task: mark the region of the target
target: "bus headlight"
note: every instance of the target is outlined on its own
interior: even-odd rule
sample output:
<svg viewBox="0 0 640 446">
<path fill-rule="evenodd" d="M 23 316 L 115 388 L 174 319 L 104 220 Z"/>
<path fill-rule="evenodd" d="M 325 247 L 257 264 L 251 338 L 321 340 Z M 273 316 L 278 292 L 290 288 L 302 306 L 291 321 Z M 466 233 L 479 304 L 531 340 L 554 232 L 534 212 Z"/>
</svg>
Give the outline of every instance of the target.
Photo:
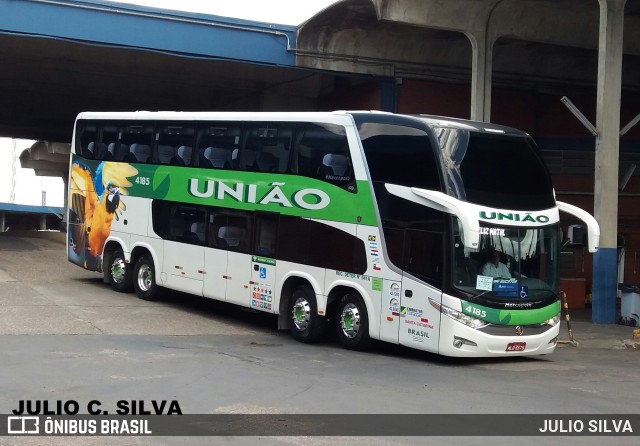
<svg viewBox="0 0 640 446">
<path fill-rule="evenodd" d="M 557 315 L 545 321 L 546 324 L 551 326 L 553 327 L 557 325 L 560 321 L 561 314 L 559 312 Z"/>
<path fill-rule="evenodd" d="M 485 321 L 475 318 L 441 304 L 431 299 L 429 299 L 431 305 L 445 315 L 472 328 L 477 329 L 481 328 L 485 326 L 489 325 L 489 323 Z"/>
</svg>

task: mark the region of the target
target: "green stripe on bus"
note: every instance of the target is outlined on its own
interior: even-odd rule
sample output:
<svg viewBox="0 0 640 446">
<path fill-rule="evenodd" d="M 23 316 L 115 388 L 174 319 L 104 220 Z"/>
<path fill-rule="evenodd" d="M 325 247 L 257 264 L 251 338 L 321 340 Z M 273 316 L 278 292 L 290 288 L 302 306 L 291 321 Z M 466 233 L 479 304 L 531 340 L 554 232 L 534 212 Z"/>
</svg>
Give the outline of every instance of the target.
<svg viewBox="0 0 640 446">
<path fill-rule="evenodd" d="M 542 323 L 554 317 L 560 313 L 560 302 L 558 301 L 545 307 L 537 309 L 520 309 L 516 310 L 496 309 L 476 304 L 461 300 L 463 313 L 465 314 L 491 323 L 503 325 L 529 325 Z"/>
<path fill-rule="evenodd" d="M 129 195 L 137 197 L 161 199 L 194 204 L 217 206 L 241 210 L 278 212 L 286 215 L 349 223 L 358 223 L 371 226 L 377 225 L 373 202 L 368 181 L 357 181 L 357 192 L 353 193 L 327 182 L 307 177 L 283 174 L 194 168 L 184 168 L 172 166 L 133 164 L 138 171 L 138 175 L 129 179 L 133 184 L 128 189 Z"/>
</svg>

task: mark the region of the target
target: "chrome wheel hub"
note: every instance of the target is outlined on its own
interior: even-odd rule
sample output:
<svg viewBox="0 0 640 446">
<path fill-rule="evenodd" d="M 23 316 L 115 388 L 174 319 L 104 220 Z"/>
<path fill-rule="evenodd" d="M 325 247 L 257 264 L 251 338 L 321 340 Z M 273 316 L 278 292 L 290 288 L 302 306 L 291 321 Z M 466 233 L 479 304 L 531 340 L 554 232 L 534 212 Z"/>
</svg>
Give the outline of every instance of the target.
<svg viewBox="0 0 640 446">
<path fill-rule="evenodd" d="M 120 284 L 125 280 L 126 268 L 126 264 L 122 258 L 115 258 L 111 265 L 111 277 L 114 282 Z"/>
<path fill-rule="evenodd" d="M 144 264 L 140 267 L 138 272 L 137 281 L 139 289 L 145 292 L 150 290 L 152 286 L 153 282 L 153 273 L 149 265 Z"/>
<path fill-rule="evenodd" d="M 357 307 L 353 304 L 349 302 L 343 309 L 340 315 L 340 324 L 343 334 L 348 338 L 354 338 L 358 333 L 360 329 L 360 324 L 361 320 L 359 311 Z"/>
<path fill-rule="evenodd" d="M 305 298 L 301 297 L 295 301 L 292 310 L 292 320 L 295 326 L 298 331 L 303 331 L 307 329 L 310 323 L 311 317 L 311 308 L 309 302 Z"/>
</svg>

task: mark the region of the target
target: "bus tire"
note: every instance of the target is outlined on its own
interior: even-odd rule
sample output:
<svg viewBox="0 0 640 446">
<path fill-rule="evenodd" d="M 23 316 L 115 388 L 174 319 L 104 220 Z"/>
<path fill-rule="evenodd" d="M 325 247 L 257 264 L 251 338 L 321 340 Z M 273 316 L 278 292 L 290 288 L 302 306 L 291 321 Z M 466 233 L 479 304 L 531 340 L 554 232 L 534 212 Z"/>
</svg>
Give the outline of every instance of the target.
<svg viewBox="0 0 640 446">
<path fill-rule="evenodd" d="M 133 285 L 136 295 L 141 299 L 149 301 L 157 300 L 160 296 L 160 288 L 157 284 L 155 278 L 155 269 L 153 260 L 147 253 L 138 258 L 133 269 Z"/>
<path fill-rule="evenodd" d="M 308 285 L 301 285 L 294 289 L 290 299 L 289 311 L 291 336 L 296 340 L 305 343 L 315 343 L 325 335 L 327 322 L 326 318 L 319 316 L 317 312 L 317 305 L 313 289 Z"/>
<path fill-rule="evenodd" d="M 357 293 L 348 293 L 343 296 L 338 303 L 334 319 L 334 327 L 339 340 L 343 347 L 353 350 L 363 350 L 367 348 L 370 342 L 368 316 L 365 304 L 362 298 Z"/>
<path fill-rule="evenodd" d="M 126 262 L 122 249 L 116 249 L 116 250 L 109 252 L 105 260 L 106 260 L 107 274 L 108 282 L 113 290 L 119 292 L 127 293 L 132 291 L 132 269 L 130 264 Z"/>
</svg>

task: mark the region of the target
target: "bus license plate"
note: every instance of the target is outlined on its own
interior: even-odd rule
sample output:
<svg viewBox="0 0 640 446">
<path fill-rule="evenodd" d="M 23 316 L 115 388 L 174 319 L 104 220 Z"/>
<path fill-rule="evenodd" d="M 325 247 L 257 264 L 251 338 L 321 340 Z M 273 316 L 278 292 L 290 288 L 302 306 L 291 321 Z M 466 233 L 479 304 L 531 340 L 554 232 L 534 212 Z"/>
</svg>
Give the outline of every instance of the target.
<svg viewBox="0 0 640 446">
<path fill-rule="evenodd" d="M 506 350 L 507 351 L 524 351 L 526 347 L 526 342 L 512 342 L 507 345 Z"/>
</svg>

